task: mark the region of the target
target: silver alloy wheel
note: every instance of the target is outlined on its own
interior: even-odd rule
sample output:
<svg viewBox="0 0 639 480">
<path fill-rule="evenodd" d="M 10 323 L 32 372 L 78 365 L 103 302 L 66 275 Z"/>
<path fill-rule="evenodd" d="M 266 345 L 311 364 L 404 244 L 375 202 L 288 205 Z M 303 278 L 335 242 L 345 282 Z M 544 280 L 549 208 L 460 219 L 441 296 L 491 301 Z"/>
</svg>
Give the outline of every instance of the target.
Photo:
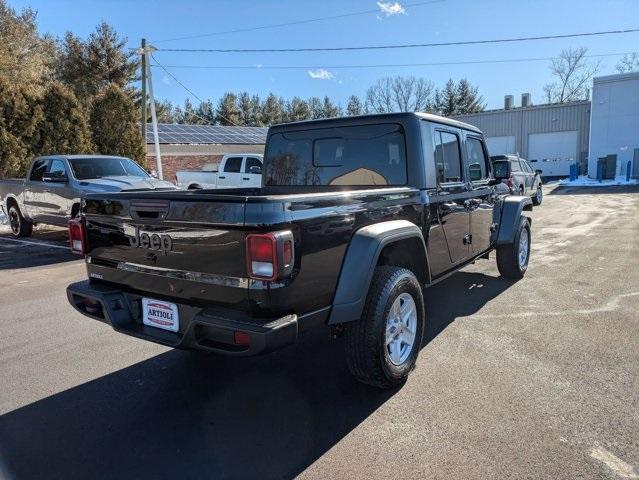
<svg viewBox="0 0 639 480">
<path fill-rule="evenodd" d="M 12 207 L 9 211 L 9 220 L 11 229 L 14 234 L 18 233 L 20 229 L 20 222 L 19 215 L 16 209 Z"/>
<path fill-rule="evenodd" d="M 528 230 L 524 228 L 521 233 L 520 236 L 518 254 L 518 261 L 520 269 L 523 269 L 526 265 L 528 260 L 529 252 L 529 237 Z"/>
<path fill-rule="evenodd" d="M 387 316 L 385 333 L 386 353 L 391 363 L 397 366 L 401 365 L 410 357 L 415 341 L 417 322 L 417 311 L 416 304 L 412 296 L 408 293 L 401 293 L 395 300 L 392 305 Z"/>
<path fill-rule="evenodd" d="M 542 188 L 540 187 L 538 187 L 536 195 L 538 204 L 539 203 L 541 203 L 543 197 Z"/>
</svg>

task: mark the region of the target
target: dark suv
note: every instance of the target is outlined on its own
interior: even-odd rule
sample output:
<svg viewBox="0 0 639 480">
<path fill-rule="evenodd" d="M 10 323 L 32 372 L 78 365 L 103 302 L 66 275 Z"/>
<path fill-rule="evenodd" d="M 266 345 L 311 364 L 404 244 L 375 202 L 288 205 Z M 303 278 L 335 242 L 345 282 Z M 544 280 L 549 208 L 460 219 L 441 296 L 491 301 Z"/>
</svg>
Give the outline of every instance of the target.
<svg viewBox="0 0 639 480">
<path fill-rule="evenodd" d="M 541 205 L 543 198 L 541 175 L 541 170 L 534 170 L 526 160 L 515 155 L 490 156 L 496 174 L 501 177 L 505 177 L 504 183 L 509 189 L 511 194 L 531 197 L 534 205 Z"/>
<path fill-rule="evenodd" d="M 531 220 L 524 214 L 533 207 L 530 198 L 495 194 L 495 185 L 502 180 L 494 177 L 482 133 L 476 127 L 436 116 L 416 113 L 403 113 L 308 121 L 270 127 L 267 138 L 261 188 L 91 194 L 84 200 L 80 220 L 70 222 L 70 239 L 73 250 L 86 256 L 88 280 L 68 286 L 68 301 L 84 315 L 109 324 L 119 332 L 177 348 L 197 349 L 229 355 L 255 355 L 293 344 L 303 331 L 324 326 L 332 329 L 335 336 L 343 334 L 347 364 L 357 380 L 386 388 L 403 383 L 416 363 L 429 316 L 422 290 L 495 250 L 499 272 L 508 278 L 523 278 L 530 256 Z"/>
</svg>

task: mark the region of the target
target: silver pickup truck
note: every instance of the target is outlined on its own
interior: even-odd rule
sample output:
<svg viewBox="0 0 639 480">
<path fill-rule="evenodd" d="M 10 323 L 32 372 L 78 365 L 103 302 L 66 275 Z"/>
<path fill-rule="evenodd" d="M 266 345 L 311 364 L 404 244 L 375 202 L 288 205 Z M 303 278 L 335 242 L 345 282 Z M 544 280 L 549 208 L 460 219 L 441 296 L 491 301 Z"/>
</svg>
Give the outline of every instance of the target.
<svg viewBox="0 0 639 480">
<path fill-rule="evenodd" d="M 75 217 L 79 211 L 81 198 L 87 193 L 100 193 L 139 190 L 173 190 L 178 188 L 171 183 L 153 178 L 133 160 L 123 157 L 96 155 L 57 155 L 34 158 L 25 179 L 14 179 L 0 180 L 0 207 L 8 218 L 12 233 L 17 237 L 27 237 L 31 235 L 34 224 L 41 223 L 62 226 L 66 226 L 69 219 Z"/>
</svg>

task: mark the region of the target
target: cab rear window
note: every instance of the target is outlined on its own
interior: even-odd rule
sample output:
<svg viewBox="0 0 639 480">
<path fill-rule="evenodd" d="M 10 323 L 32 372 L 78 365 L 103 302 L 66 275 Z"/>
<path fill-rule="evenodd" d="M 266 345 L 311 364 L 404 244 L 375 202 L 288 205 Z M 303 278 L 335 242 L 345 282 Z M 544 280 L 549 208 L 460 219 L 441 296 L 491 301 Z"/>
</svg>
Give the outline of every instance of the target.
<svg viewBox="0 0 639 480">
<path fill-rule="evenodd" d="M 373 125 L 320 129 L 273 134 L 269 138 L 264 164 L 264 186 L 399 186 L 407 184 L 405 137 L 402 127 L 397 124 L 379 124 Z"/>
</svg>

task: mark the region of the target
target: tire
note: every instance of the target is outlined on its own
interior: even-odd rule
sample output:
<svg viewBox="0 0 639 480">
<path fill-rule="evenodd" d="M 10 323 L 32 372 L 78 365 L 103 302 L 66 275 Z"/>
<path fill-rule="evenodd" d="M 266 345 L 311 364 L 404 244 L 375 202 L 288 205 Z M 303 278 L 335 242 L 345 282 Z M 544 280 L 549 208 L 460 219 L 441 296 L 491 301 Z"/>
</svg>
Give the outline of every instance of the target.
<svg viewBox="0 0 639 480">
<path fill-rule="evenodd" d="M 33 224 L 24 218 L 21 213 L 19 209 L 16 205 L 11 205 L 9 208 L 8 215 L 11 229 L 12 233 L 15 237 L 27 237 L 31 236 L 33 228 Z"/>
<path fill-rule="evenodd" d="M 526 217 L 521 216 L 519 227 L 514 239 L 513 243 L 498 246 L 496 252 L 498 270 L 503 277 L 514 279 L 522 279 L 527 269 L 530 256 L 531 233 L 530 228 L 530 223 Z M 525 248 L 525 258 L 520 258 L 520 248 Z M 525 235 L 525 246 L 522 242 L 522 235 Z"/>
<path fill-rule="evenodd" d="M 541 205 L 541 204 L 543 200 L 543 194 L 542 187 L 543 186 L 539 185 L 536 192 L 535 196 L 532 197 L 532 201 L 533 205 L 537 206 Z"/>
<path fill-rule="evenodd" d="M 363 383 L 384 389 L 396 387 L 403 384 L 414 367 L 421 347 L 425 324 L 424 302 L 421 287 L 418 280 L 411 271 L 401 267 L 383 266 L 376 268 L 369 290 L 361 319 L 347 324 L 345 334 L 345 350 L 346 360 L 350 371 L 357 380 Z M 412 318 L 406 323 L 393 321 L 399 311 L 393 308 L 406 309 L 406 318 Z M 410 340 L 411 334 L 406 328 L 410 324 L 414 325 L 412 346 L 404 343 L 404 339 Z M 388 338 L 395 338 L 391 345 L 386 344 Z M 414 308 L 414 316 L 408 313 Z"/>
</svg>

